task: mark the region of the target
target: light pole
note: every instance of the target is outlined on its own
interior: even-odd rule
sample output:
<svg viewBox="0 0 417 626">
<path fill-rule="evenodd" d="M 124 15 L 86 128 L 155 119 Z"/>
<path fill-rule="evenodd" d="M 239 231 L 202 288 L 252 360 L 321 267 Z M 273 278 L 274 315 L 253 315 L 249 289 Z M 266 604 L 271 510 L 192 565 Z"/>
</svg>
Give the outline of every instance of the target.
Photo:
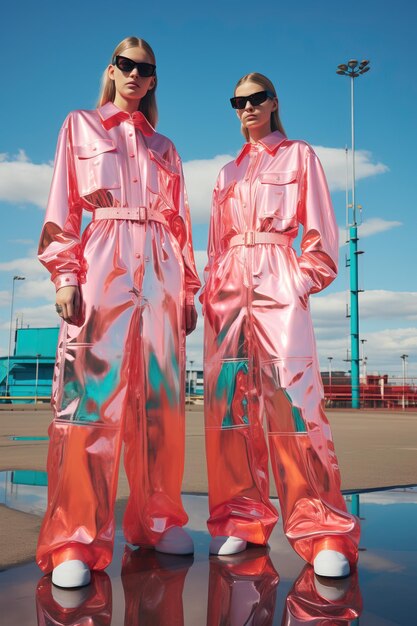
<svg viewBox="0 0 417 626">
<path fill-rule="evenodd" d="M 332 397 L 332 363 L 333 357 L 328 357 L 329 365 L 328 371 L 329 373 L 329 403 L 331 407 Z"/>
<path fill-rule="evenodd" d="M 365 385 L 366 383 L 366 357 L 364 357 L 364 345 L 367 341 L 366 339 L 362 339 L 360 340 L 361 344 L 361 354 L 362 374 L 362 379 L 364 383 Z"/>
<path fill-rule="evenodd" d="M 190 404 L 191 400 L 191 380 L 193 373 L 193 367 L 194 361 L 191 361 L 190 359 L 190 379 L 189 396 L 188 401 Z"/>
<path fill-rule="evenodd" d="M 22 276 L 14 275 L 12 283 L 12 294 L 11 301 L 10 318 L 9 337 L 8 356 L 8 360 L 6 380 L 6 397 L 10 396 L 9 395 L 9 388 L 10 366 L 11 349 L 12 337 L 13 312 L 14 304 L 15 282 L 17 280 L 21 281 L 26 279 Z"/>
<path fill-rule="evenodd" d="M 42 356 L 38 353 L 37 355 L 36 353 L 36 365 L 35 384 L 35 404 L 37 404 L 38 396 L 38 389 L 39 369 L 39 357 Z"/>
<path fill-rule="evenodd" d="M 402 409 L 405 410 L 405 394 L 406 374 L 406 360 L 409 356 L 406 354 L 402 354 L 404 355 L 401 355 L 402 362 L 403 376 L 403 380 L 402 401 Z"/>
<path fill-rule="evenodd" d="M 190 404 L 191 396 L 191 382 L 192 372 L 192 368 L 194 361 L 195 360 L 190 360 L 189 363 L 190 363 L 189 378 L 188 398 L 188 404 Z"/>
<path fill-rule="evenodd" d="M 336 70 L 337 74 L 350 77 L 351 81 L 351 127 L 352 159 L 352 223 L 349 224 L 349 254 L 350 276 L 350 297 L 351 357 L 351 380 L 352 408 L 360 408 L 359 365 L 359 301 L 358 296 L 359 292 L 358 285 L 358 240 L 356 214 L 355 181 L 355 140 L 354 117 L 354 79 L 370 70 L 369 60 L 363 60 L 359 65 L 357 60 L 352 59 L 346 64 L 340 64 Z"/>
</svg>

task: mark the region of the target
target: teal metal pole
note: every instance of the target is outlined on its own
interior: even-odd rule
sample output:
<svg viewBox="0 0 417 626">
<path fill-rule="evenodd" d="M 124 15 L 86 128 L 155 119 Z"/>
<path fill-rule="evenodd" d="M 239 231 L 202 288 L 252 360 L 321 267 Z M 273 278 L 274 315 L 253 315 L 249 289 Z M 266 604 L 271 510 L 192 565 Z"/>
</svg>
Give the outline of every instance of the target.
<svg viewBox="0 0 417 626">
<path fill-rule="evenodd" d="M 339 75 L 349 76 L 351 80 L 351 124 L 352 146 L 352 222 L 349 226 L 349 252 L 350 256 L 349 260 L 350 272 L 350 320 L 351 342 L 351 395 L 352 399 L 351 406 L 356 409 L 360 408 L 360 383 L 359 360 L 359 305 L 358 296 L 359 292 L 358 285 L 358 252 L 357 243 L 358 239 L 356 215 L 355 170 L 355 131 L 354 108 L 354 79 L 370 70 L 369 60 L 364 60 L 358 65 L 357 59 L 351 59 L 348 63 L 339 65 L 337 71 Z"/>
<path fill-rule="evenodd" d="M 358 261 L 357 244 L 358 240 L 357 233 L 357 224 L 352 224 L 349 229 L 350 237 L 349 243 L 350 259 L 350 300 L 351 306 L 350 317 L 351 339 L 351 382 L 352 408 L 356 409 L 360 408 L 360 388 L 359 333 L 359 303 L 358 296 L 359 292 L 358 287 Z"/>
<path fill-rule="evenodd" d="M 358 246 L 357 223 L 356 219 L 355 158 L 355 132 L 354 109 L 354 83 L 355 73 L 351 74 L 351 131 L 352 153 L 352 214 L 353 222 L 350 226 L 350 287 L 351 295 L 350 300 L 351 308 L 350 312 L 351 340 L 351 394 L 352 398 L 351 405 L 353 409 L 360 409 L 360 385 L 359 358 L 359 320 L 358 277 L 358 256 L 357 252 Z"/>
</svg>

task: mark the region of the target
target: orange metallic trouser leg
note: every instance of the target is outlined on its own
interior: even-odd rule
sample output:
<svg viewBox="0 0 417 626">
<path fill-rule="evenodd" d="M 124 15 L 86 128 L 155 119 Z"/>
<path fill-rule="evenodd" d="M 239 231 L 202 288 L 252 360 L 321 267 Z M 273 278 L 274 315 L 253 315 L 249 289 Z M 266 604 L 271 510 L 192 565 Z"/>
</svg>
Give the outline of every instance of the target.
<svg viewBox="0 0 417 626">
<path fill-rule="evenodd" d="M 265 362 L 261 364 L 262 389 L 265 407 L 271 462 L 281 509 L 285 534 L 297 553 L 311 564 L 319 550 L 327 548 L 337 550 L 344 554 L 353 566 L 357 560 L 357 547 L 359 539 L 359 524 L 357 518 L 347 512 L 345 502 L 340 490 L 341 485 L 339 469 L 329 426 L 323 410 L 317 368 L 313 359 L 288 359 L 274 362 Z"/>
<path fill-rule="evenodd" d="M 54 388 L 54 420 L 50 428 L 50 442 L 48 458 L 48 505 L 38 541 L 37 560 L 41 569 L 48 572 L 64 560 L 80 558 L 92 569 L 103 569 L 111 562 L 115 527 L 113 516 L 121 443 L 125 440 L 125 464 L 131 492 L 124 519 L 124 528 L 128 542 L 153 546 L 167 528 L 184 525 L 188 519 L 181 503 L 181 486 L 184 458 L 184 330 L 183 307 L 176 287 L 182 282 L 182 267 L 170 257 L 169 241 L 162 252 L 142 224 L 112 223 L 106 225 L 107 248 L 103 248 L 100 264 L 94 266 L 93 278 L 83 286 L 84 323 L 80 327 L 64 325 L 60 336 Z M 113 249 L 123 249 L 127 259 L 141 259 L 116 273 L 113 266 Z M 85 255 L 87 266 L 90 261 L 87 242 Z"/>
<path fill-rule="evenodd" d="M 210 516 L 208 524 L 211 535 L 234 535 L 251 542 L 265 545 L 279 516 L 269 500 L 267 453 L 262 417 L 266 417 L 271 462 L 282 512 L 284 531 L 296 551 L 311 564 L 319 550 L 327 548 L 342 551 L 353 566 L 356 562 L 359 537 L 359 521 L 348 512 L 340 490 L 340 476 L 329 425 L 322 409 L 322 390 L 316 356 L 287 356 L 284 349 L 278 350 L 279 325 L 274 324 L 274 310 L 258 311 L 252 302 L 250 312 L 245 306 L 248 299 L 244 288 L 234 296 L 241 301 L 228 310 L 213 300 L 207 305 L 205 335 L 205 412 Z M 221 311 L 221 324 L 217 316 L 217 310 Z"/>
</svg>

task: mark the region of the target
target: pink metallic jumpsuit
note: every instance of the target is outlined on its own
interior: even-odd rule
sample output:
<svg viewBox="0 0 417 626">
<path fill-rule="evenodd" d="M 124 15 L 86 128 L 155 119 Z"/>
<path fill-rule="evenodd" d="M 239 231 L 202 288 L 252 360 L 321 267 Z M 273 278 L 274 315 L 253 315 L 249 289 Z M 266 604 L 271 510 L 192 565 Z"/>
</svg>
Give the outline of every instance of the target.
<svg viewBox="0 0 417 626">
<path fill-rule="evenodd" d="M 269 499 L 268 452 L 262 423 L 265 414 L 271 462 L 280 501 L 285 533 L 296 551 L 308 562 L 312 562 L 319 551 L 326 548 L 342 551 L 352 565 L 356 562 L 359 537 L 359 521 L 347 512 L 340 490 L 340 475 L 330 429 L 323 410 L 323 392 L 309 307 L 309 294 L 322 291 L 337 275 L 338 233 L 327 185 L 319 160 L 309 145 L 300 141 L 289 141 L 276 130 L 255 144 L 245 144 L 235 161 L 228 163 L 219 174 L 213 197 L 205 288 L 201 297 L 205 319 L 205 412 L 210 514 L 208 524 L 211 535 L 233 535 L 254 543 L 265 544 L 278 518 L 277 512 Z M 304 228 L 299 258 L 292 246 L 300 225 Z"/>
<path fill-rule="evenodd" d="M 181 162 L 171 141 L 154 131 L 140 111 L 130 116 L 109 102 L 97 110 L 72 112 L 63 125 L 58 142 L 54 175 L 39 250 L 39 259 L 47 267 L 56 286 L 78 285 L 81 292 L 82 308 L 76 324 L 63 323 L 59 337 L 52 401 L 54 411 L 48 458 L 48 505 L 38 543 L 37 562 L 47 572 L 65 560 L 79 558 L 92 569 L 103 569 L 111 562 L 115 527 L 113 517 L 121 444 L 125 445 L 124 461 L 131 491 L 123 523 L 126 538 L 131 544 L 155 545 L 165 530 L 188 522 L 180 496 L 184 461 L 184 426 L 185 303 L 191 304 L 200 285 L 193 257 L 189 211 L 185 195 Z M 92 213 L 92 220 L 80 237 L 83 208 Z"/>
</svg>

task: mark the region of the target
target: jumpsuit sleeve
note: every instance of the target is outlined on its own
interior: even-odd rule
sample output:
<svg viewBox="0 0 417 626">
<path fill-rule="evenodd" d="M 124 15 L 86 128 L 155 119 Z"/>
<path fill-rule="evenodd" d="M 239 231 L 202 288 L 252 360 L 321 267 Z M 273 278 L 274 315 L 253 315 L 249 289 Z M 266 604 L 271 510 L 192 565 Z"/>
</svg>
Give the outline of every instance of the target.
<svg viewBox="0 0 417 626">
<path fill-rule="evenodd" d="M 48 270 L 57 290 L 65 286 L 76 286 L 80 283 L 81 261 L 80 233 L 82 216 L 82 204 L 77 189 L 71 135 L 71 114 L 63 124 L 58 139 L 52 182 L 43 227 L 39 244 L 38 257 L 41 262 Z"/>
<path fill-rule="evenodd" d="M 177 238 L 181 247 L 185 271 L 185 304 L 194 304 L 194 295 L 200 289 L 201 284 L 195 264 L 192 239 L 190 211 L 184 179 L 182 163 L 180 158 L 176 152 L 176 165 L 180 174 L 179 178 L 178 187 L 176 194 L 176 204 L 178 209 L 178 213 L 185 227 L 185 233 L 182 228 L 178 230 L 180 234 Z"/>
<path fill-rule="evenodd" d="M 219 181 L 217 180 L 212 196 L 211 214 L 210 221 L 208 238 L 207 257 L 207 263 L 204 269 L 204 284 L 199 297 L 200 302 L 203 304 L 203 311 L 204 309 L 204 305 L 205 291 L 208 279 L 209 278 L 214 261 L 219 252 L 218 247 L 219 236 L 217 231 L 218 217 L 218 201 Z"/>
<path fill-rule="evenodd" d="M 338 254 L 338 229 L 324 172 L 321 163 L 312 149 L 308 146 L 303 173 L 301 188 L 301 196 L 298 210 L 299 220 L 303 226 L 303 234 L 301 242 L 301 254 L 299 258 L 299 264 L 301 271 L 307 279 L 309 284 L 309 293 L 317 293 L 329 285 L 337 277 Z"/>
</svg>

